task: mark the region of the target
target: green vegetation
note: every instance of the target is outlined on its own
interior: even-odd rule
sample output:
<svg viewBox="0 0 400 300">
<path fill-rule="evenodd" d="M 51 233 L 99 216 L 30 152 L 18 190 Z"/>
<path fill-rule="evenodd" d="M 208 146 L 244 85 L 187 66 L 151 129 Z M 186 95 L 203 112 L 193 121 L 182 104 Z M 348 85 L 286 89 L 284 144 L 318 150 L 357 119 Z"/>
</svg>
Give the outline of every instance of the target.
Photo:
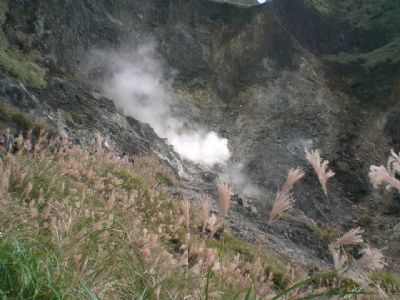
<svg viewBox="0 0 400 300">
<path fill-rule="evenodd" d="M 2 31 L 0 31 L 0 70 L 16 78 L 28 86 L 35 88 L 43 88 L 45 85 L 44 73 L 42 69 L 34 63 L 26 59 L 22 56 L 8 48 L 6 40 Z M 8 8 L 6 0 L 0 0 L 0 26 L 4 25 Z"/>
<path fill-rule="evenodd" d="M 259 248 L 254 245 L 244 241 L 240 239 L 229 233 L 225 233 L 224 239 L 224 243 L 222 243 L 218 240 L 211 240 L 207 241 L 207 245 L 217 249 L 221 257 L 228 256 L 233 256 L 239 253 L 241 255 L 249 262 L 256 262 L 259 258 L 261 263 L 265 268 L 266 271 L 271 272 L 280 277 L 284 274 L 285 266 L 284 262 L 274 257 L 267 256 L 262 254 L 263 253 Z"/>
<path fill-rule="evenodd" d="M 6 14 L 8 10 L 7 0 L 0 0 L 0 25 L 3 25 L 6 20 Z"/>
<path fill-rule="evenodd" d="M 46 132 L 53 133 L 53 130 L 49 127 L 47 123 L 46 123 L 40 119 L 32 119 L 32 117 L 21 111 L 16 108 L 10 106 L 0 102 L 0 120 L 6 124 L 13 123 L 14 127 L 19 131 L 21 130 L 25 132 L 32 129 L 34 135 L 38 135 L 42 129 L 46 131 Z"/>
<path fill-rule="evenodd" d="M 382 29 L 392 37 L 398 36 L 400 33 L 400 21 L 399 17 L 400 7 L 398 0 L 365 0 L 361 1 L 353 0 L 329 0 L 332 13 L 341 20 L 347 22 L 355 27 L 365 29 L 378 28 Z"/>
<path fill-rule="evenodd" d="M 375 278 L 380 280 L 385 284 L 393 286 L 397 286 L 398 289 L 400 286 L 400 277 L 399 275 L 394 273 L 381 271 L 382 272 L 377 272 L 373 273 L 373 279 L 375 276 Z"/>
<path fill-rule="evenodd" d="M 395 96 L 397 87 L 396 83 L 397 79 L 396 71 L 400 61 L 400 38 L 396 38 L 390 43 L 383 47 L 368 53 L 360 54 L 349 54 L 343 53 L 336 55 L 328 55 L 323 58 L 325 63 L 339 75 L 339 81 L 342 81 L 347 92 L 361 100 L 361 104 L 364 108 L 376 110 L 384 110 L 391 104 L 396 103 L 397 99 Z"/>
<path fill-rule="evenodd" d="M 317 224 L 313 223 L 309 222 L 311 223 L 305 223 L 305 224 L 319 239 L 327 241 L 331 241 L 337 239 L 340 234 L 339 230 L 337 228 L 333 227 L 321 226 Z"/>
<path fill-rule="evenodd" d="M 400 37 L 398 37 L 385 46 L 368 53 L 356 54 L 352 54 L 342 53 L 335 55 L 328 55 L 324 57 L 325 62 L 332 63 L 336 63 L 342 65 L 351 65 L 356 66 L 362 68 L 366 71 L 371 70 L 383 64 L 396 64 L 400 62 Z"/>
<path fill-rule="evenodd" d="M 374 282 L 383 288 L 390 293 L 394 295 L 398 295 L 400 292 L 400 275 L 391 272 L 387 272 L 382 271 L 378 272 L 374 272 L 371 277 Z"/>
<path fill-rule="evenodd" d="M 202 228 L 203 213 L 199 216 L 196 209 L 184 211 L 184 206 L 161 190 L 158 172 L 173 179 L 167 168 L 151 157 L 136 157 L 134 165 L 114 160 L 117 153 L 105 152 L 99 145 L 89 153 L 77 146 L 72 146 L 64 136 L 47 141 L 42 134 L 38 139 L 34 153 L 24 153 L 21 145 L 14 159 L 9 155 L 0 160 L 0 295 L 5 299 L 104 299 L 112 298 L 153 299 L 264 299 L 268 296 L 274 299 L 281 299 L 285 295 L 297 300 L 318 295 L 338 295 L 355 293 L 354 285 L 350 288 L 324 283 L 320 286 L 314 277 L 295 283 L 302 276 L 260 247 L 242 241 L 231 234 L 227 228 L 214 235 L 212 227 L 206 229 Z M 334 279 L 336 272 L 330 272 L 329 278 Z M 24 144 L 21 136 L 19 144 Z"/>
<path fill-rule="evenodd" d="M 329 15 L 331 12 L 332 11 L 330 5 L 327 1 L 313 0 L 306 0 L 306 3 L 311 6 L 318 10 L 321 13 L 325 15 Z"/>
<path fill-rule="evenodd" d="M 76 294 L 77 298 L 82 299 L 90 299 L 81 287 L 83 283 L 75 280 L 65 269 L 60 263 L 60 257 L 51 249 L 46 247 L 44 243 L 39 243 L 30 238 L 14 236 L 5 238 L 0 240 L 0 295 L 2 299 L 26 299 L 30 298 L 37 299 L 63 299 L 66 295 L 63 290 L 69 290 Z"/>
<path fill-rule="evenodd" d="M 381 271 L 377 271 L 372 274 L 371 278 L 386 290 L 390 291 L 391 293 L 396 294 L 400 293 L 400 278 L 399 274 L 397 274 L 390 272 Z"/>
<path fill-rule="evenodd" d="M 3 72 L 7 73 L 16 78 L 28 86 L 34 88 L 43 88 L 45 85 L 44 72 L 34 63 L 28 61 L 16 54 L 12 52 L 3 45 L 0 44 L 0 68 Z"/>
<path fill-rule="evenodd" d="M 172 179 L 167 175 L 161 172 L 156 172 L 155 175 L 155 179 L 162 185 L 164 185 L 170 187 L 174 186 L 174 183 Z"/>
<path fill-rule="evenodd" d="M 347 28 L 347 32 L 354 32 L 360 39 L 355 41 L 358 48 L 355 53 L 341 53 L 333 55 L 328 55 L 322 58 L 337 77 L 337 82 L 342 85 L 347 93 L 361 100 L 361 105 L 365 108 L 383 110 L 396 101 L 397 86 L 396 82 L 398 65 L 400 64 L 400 2 L 396 0 L 365 0 L 361 1 L 355 0 L 304 0 L 311 6 L 329 18 L 333 23 L 345 25 L 341 28 Z M 359 109 L 355 108 L 353 112 L 357 113 Z"/>
<path fill-rule="evenodd" d="M 360 1 L 356 0 L 306 0 L 307 3 L 315 8 L 322 13 L 333 17 L 341 22 L 349 24 L 356 28 L 368 30 L 376 28 L 382 30 L 392 38 L 399 36 L 400 32 L 400 18 L 398 17 L 400 12 L 400 6 L 398 0 L 364 0 Z"/>
</svg>

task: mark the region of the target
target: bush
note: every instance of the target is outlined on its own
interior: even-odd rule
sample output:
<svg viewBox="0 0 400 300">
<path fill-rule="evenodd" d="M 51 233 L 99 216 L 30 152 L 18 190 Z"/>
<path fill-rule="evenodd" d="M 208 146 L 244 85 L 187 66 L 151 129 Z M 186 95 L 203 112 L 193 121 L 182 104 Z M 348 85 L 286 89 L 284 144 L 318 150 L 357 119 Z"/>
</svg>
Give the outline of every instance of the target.
<svg viewBox="0 0 400 300">
<path fill-rule="evenodd" d="M 30 129 L 32 129 L 34 135 L 38 135 L 41 130 L 45 130 L 47 132 L 52 134 L 54 132 L 49 125 L 40 119 L 34 119 L 30 116 L 16 108 L 0 102 L 0 120 L 6 123 L 10 123 L 10 122 L 14 123 L 14 127 L 19 131 L 21 130 L 26 132 Z"/>
<path fill-rule="evenodd" d="M 4 46 L 0 45 L 0 67 L 1 71 L 7 73 L 16 78 L 25 84 L 30 87 L 39 89 L 45 87 L 46 81 L 45 83 L 44 75 L 43 71 L 35 64 L 27 61 L 20 57 L 12 53 L 7 48 L 6 50 Z"/>
<path fill-rule="evenodd" d="M 8 48 L 6 40 L 3 33 L 0 28 L 0 70 L 16 78 L 28 86 L 34 88 L 41 88 L 45 87 L 46 82 L 45 82 L 43 70 L 36 64 L 25 59 L 21 56 L 14 53 Z M 6 20 L 6 16 L 8 9 L 7 0 L 0 0 L 0 26 L 2 26 Z"/>
</svg>

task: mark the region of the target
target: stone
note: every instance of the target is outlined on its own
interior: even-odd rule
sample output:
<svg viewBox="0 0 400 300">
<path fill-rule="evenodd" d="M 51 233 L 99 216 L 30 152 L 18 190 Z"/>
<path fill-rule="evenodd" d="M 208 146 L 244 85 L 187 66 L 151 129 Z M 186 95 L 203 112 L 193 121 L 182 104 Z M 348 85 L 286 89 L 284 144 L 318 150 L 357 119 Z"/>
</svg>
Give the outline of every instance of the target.
<svg viewBox="0 0 400 300">
<path fill-rule="evenodd" d="M 249 209 L 250 213 L 254 215 L 257 215 L 258 213 L 258 211 L 256 207 L 252 205 L 249 207 Z"/>
</svg>

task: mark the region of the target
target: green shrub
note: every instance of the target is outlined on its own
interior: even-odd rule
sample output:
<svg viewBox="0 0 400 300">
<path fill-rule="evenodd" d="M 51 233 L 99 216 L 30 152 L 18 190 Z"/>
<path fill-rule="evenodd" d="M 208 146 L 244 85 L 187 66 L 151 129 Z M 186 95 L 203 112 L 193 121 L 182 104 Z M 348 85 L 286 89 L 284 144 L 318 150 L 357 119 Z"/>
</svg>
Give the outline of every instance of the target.
<svg viewBox="0 0 400 300">
<path fill-rule="evenodd" d="M 169 187 L 175 186 L 174 185 L 174 183 L 172 179 L 167 175 L 161 172 L 156 172 L 155 174 L 155 178 L 161 185 L 165 185 Z"/>
<path fill-rule="evenodd" d="M 6 19 L 6 14 L 8 10 L 8 8 L 7 1 L 5 0 L 0 0 L 0 26 L 3 25 Z"/>
<path fill-rule="evenodd" d="M 34 63 L 27 60 L 21 56 L 14 53 L 8 48 L 6 40 L 3 33 L 0 28 L 0 70 L 16 78 L 28 86 L 34 88 L 43 88 L 45 85 L 44 72 L 39 66 Z M 7 0 L 0 0 L 0 26 L 2 26 L 6 20 L 6 16 L 8 9 Z"/>
<path fill-rule="evenodd" d="M 389 38 L 393 38 L 399 36 L 400 28 L 400 19 L 398 18 L 399 10 L 396 1 L 380 0 L 364 0 L 360 1 L 356 0 L 306 0 L 307 3 L 322 13 L 333 17 L 340 22 L 347 23 L 357 28 L 368 30 L 375 28 L 387 33 Z"/>
<path fill-rule="evenodd" d="M 15 123 L 16 130 L 21 130 L 26 131 L 32 129 L 34 135 L 38 135 L 41 130 L 44 130 L 52 135 L 53 131 L 48 124 L 44 122 L 39 119 L 32 119 L 32 117 L 14 107 L 12 107 L 3 103 L 0 103 L 0 120 L 7 122 L 11 122 Z"/>
<path fill-rule="evenodd" d="M 326 1 L 312 0 L 306 0 L 306 1 L 309 5 L 314 7 L 316 9 L 321 13 L 325 15 L 329 15 L 331 12 L 331 8 L 328 3 L 324 2 Z"/>
<path fill-rule="evenodd" d="M 45 87 L 45 83 L 44 74 L 42 70 L 35 64 L 31 62 L 25 60 L 10 52 L 10 50 L 4 48 L 4 46 L 0 46 L 0 68 L 3 72 L 7 73 L 16 78 L 28 86 L 35 88 L 41 88 Z"/>
</svg>

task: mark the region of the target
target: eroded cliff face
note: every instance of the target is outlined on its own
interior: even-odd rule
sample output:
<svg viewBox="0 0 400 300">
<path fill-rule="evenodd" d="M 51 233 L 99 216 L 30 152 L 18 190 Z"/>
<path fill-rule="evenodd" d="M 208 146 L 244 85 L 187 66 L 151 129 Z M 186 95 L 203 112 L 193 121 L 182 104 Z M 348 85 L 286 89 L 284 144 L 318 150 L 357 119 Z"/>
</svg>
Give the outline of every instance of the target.
<svg viewBox="0 0 400 300">
<path fill-rule="evenodd" d="M 327 241 L 312 228 L 318 223 L 328 226 L 338 222 L 341 227 L 348 228 L 358 224 L 370 228 L 370 241 L 380 247 L 388 245 L 387 256 L 395 258 L 400 249 L 394 245 L 395 233 L 388 229 L 377 229 L 385 223 L 395 223 L 400 213 L 393 208 L 394 215 L 383 218 L 373 213 L 383 200 L 371 193 L 367 177 L 368 168 L 371 163 L 383 163 L 388 152 L 390 143 L 398 144 L 398 109 L 392 109 L 393 101 L 382 103 L 384 109 L 379 112 L 366 108 L 339 83 L 337 66 L 328 65 L 323 59 L 326 55 L 354 49 L 350 34 L 331 18 L 326 18 L 317 10 L 303 1 L 278 1 L 265 5 L 257 5 L 256 1 L 233 1 L 240 5 L 232 5 L 232 1 L 180 0 L 114 1 L 14 0 L 9 3 L 9 11 L 4 29 L 10 44 L 26 55 L 34 56 L 37 62 L 47 70 L 47 88 L 27 91 L 29 102 L 21 102 L 21 88 L 7 79 L 2 80 L 2 97 L 12 104 L 46 116 L 49 120 L 81 142 L 87 144 L 94 129 L 98 129 L 115 140 L 122 150 L 133 153 L 154 151 L 166 159 L 187 178 L 189 191 L 213 190 L 214 180 L 218 175 L 231 177 L 239 197 L 253 200 L 259 213 L 251 215 L 241 209 L 232 213 L 232 226 L 241 234 L 254 237 L 267 232 L 270 238 L 265 245 L 305 263 L 326 261 Z M 137 45 L 149 40 L 153 42 L 168 74 L 174 77 L 173 90 L 178 101 L 174 113 L 194 121 L 195 125 L 215 131 L 230 140 L 231 161 L 224 172 L 216 168 L 204 172 L 199 168 L 181 160 L 164 141 L 156 137 L 149 127 L 123 116 L 96 86 L 96 76 L 101 76 L 101 72 L 82 75 L 82 65 L 92 49 L 108 50 Z M 304 182 L 295 188 L 296 211 L 273 228 L 266 228 L 264 220 L 278 187 L 282 184 L 289 168 L 301 166 L 308 172 Z M 331 209 L 304 157 L 304 148 L 320 148 L 337 174 L 330 184 Z M 12 84 L 17 92 L 7 90 Z M 234 174 L 241 173 L 239 179 Z"/>
</svg>

